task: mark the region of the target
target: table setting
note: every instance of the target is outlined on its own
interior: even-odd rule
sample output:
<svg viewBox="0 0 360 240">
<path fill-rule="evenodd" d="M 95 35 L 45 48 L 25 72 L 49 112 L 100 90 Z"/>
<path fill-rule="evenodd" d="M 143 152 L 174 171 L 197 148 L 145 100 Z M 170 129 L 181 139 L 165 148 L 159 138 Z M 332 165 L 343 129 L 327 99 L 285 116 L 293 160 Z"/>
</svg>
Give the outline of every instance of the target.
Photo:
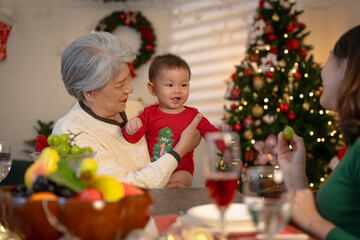
<svg viewBox="0 0 360 240">
<path fill-rule="evenodd" d="M 79 239 L 174 240 L 240 240 L 263 239 L 267 240 L 288 239 L 311 240 L 312 238 L 294 226 L 289 224 L 291 209 L 289 194 L 290 190 L 283 184 L 284 178 L 279 168 L 269 166 L 248 168 L 245 172 L 240 158 L 238 134 L 230 132 L 224 133 L 219 132 L 206 135 L 208 150 L 204 156 L 204 174 L 207 186 L 198 188 L 172 189 L 139 189 L 126 183 L 122 183 L 124 193 L 121 198 L 111 201 L 105 201 L 101 199 L 79 199 L 59 197 L 54 200 L 46 199 L 35 201 L 28 196 L 16 196 L 19 186 L 8 186 L 0 188 L 0 238 L 9 240 L 30 239 L 47 239 L 75 240 Z M 80 165 L 80 171 L 72 170 L 72 181 L 78 181 L 77 177 L 83 177 L 84 167 Z M 1 142 L 0 154 L 6 150 L 6 161 L 11 163 L 8 144 Z M 34 163 L 39 165 L 38 161 L 48 161 L 45 165 L 49 166 L 50 156 L 40 156 Z M 49 174 L 49 179 L 57 180 L 53 175 Z M 4 173 L 5 178 L 8 171 L 9 166 Z"/>
</svg>

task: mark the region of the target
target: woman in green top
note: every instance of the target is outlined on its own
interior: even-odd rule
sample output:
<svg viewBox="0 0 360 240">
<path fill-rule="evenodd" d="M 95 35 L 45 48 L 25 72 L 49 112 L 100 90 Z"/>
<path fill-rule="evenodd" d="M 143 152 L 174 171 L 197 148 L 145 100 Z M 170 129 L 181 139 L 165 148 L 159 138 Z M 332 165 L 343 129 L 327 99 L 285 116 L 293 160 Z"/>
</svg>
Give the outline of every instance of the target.
<svg viewBox="0 0 360 240">
<path fill-rule="evenodd" d="M 305 172 L 305 151 L 303 139 L 295 134 L 291 142 L 293 150 L 289 149 L 283 134 L 279 132 L 278 139 L 278 157 L 280 166 L 285 172 L 295 168 L 298 176 L 297 188 L 304 188 L 297 191 L 294 203 L 292 218 L 297 225 L 317 239 L 336 240 L 345 240 L 360 239 L 360 25 L 348 31 L 339 39 L 322 70 L 323 90 L 320 100 L 321 105 L 325 108 L 338 111 L 344 142 L 349 146 L 347 152 L 325 183 L 320 188 L 315 201 L 312 192 L 307 188 L 308 184 Z"/>
</svg>

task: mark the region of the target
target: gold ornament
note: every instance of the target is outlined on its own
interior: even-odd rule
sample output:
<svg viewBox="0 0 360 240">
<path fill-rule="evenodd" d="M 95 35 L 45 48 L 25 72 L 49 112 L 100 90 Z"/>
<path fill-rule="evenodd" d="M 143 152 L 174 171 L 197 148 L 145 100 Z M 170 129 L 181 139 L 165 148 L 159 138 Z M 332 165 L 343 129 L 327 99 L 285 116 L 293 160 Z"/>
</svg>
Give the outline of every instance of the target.
<svg viewBox="0 0 360 240">
<path fill-rule="evenodd" d="M 293 86 L 294 84 L 294 88 L 296 91 L 299 87 L 299 82 L 298 81 L 294 82 Z"/>
<path fill-rule="evenodd" d="M 253 85 L 254 89 L 258 91 L 262 89 L 264 85 L 264 78 L 265 77 L 261 76 L 258 75 L 254 77 L 253 80 Z"/>
<path fill-rule="evenodd" d="M 280 19 L 279 15 L 275 13 L 275 14 L 272 15 L 272 20 L 276 21 L 277 23 Z"/>
<path fill-rule="evenodd" d="M 288 1 L 284 1 L 282 5 L 283 8 L 286 9 L 290 9 L 291 5 Z"/>
<path fill-rule="evenodd" d="M 274 82 L 274 78 L 267 77 L 266 80 L 267 83 L 273 83 Z"/>
<path fill-rule="evenodd" d="M 253 134 L 251 130 L 249 129 L 245 131 L 244 132 L 244 137 L 247 139 L 251 140 L 253 138 Z"/>
<path fill-rule="evenodd" d="M 252 115 L 257 118 L 261 117 L 263 115 L 264 111 L 262 107 L 257 104 L 253 107 L 252 111 Z"/>
<path fill-rule="evenodd" d="M 284 59 L 281 59 L 278 63 L 279 66 L 281 67 L 285 67 L 286 65 L 286 63 Z"/>
<path fill-rule="evenodd" d="M 232 116 L 233 118 L 233 114 L 229 112 L 225 112 L 224 115 L 224 119 L 227 120 L 229 120 Z"/>
<path fill-rule="evenodd" d="M 262 129 L 261 128 L 257 128 L 256 130 L 255 128 L 255 134 L 259 136 L 262 134 Z"/>
<path fill-rule="evenodd" d="M 302 106 L 305 111 L 308 111 L 310 108 L 310 104 L 306 102 L 304 102 Z"/>
</svg>

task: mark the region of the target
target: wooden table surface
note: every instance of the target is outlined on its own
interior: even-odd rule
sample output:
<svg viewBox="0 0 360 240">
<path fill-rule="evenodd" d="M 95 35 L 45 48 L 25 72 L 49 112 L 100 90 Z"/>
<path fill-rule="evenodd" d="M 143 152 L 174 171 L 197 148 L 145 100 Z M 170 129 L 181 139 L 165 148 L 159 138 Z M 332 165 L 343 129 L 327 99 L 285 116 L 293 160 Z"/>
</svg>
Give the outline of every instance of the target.
<svg viewBox="0 0 360 240">
<path fill-rule="evenodd" d="M 153 216 L 161 215 L 165 215 L 182 214 L 192 207 L 204 204 L 212 203 L 212 200 L 209 195 L 207 188 L 203 187 L 204 188 L 191 188 L 179 189 L 181 188 L 173 189 L 151 189 L 149 192 L 153 199 L 154 205 Z M 236 192 L 234 198 L 233 202 L 242 203 L 242 197 L 240 192 Z"/>
</svg>

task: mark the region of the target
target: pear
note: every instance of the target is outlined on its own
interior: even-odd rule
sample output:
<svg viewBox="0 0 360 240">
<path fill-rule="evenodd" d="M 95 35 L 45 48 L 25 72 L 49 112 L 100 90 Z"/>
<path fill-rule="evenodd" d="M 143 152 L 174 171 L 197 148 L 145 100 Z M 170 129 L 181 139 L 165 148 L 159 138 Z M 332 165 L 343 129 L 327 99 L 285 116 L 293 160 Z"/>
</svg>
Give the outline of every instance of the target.
<svg viewBox="0 0 360 240">
<path fill-rule="evenodd" d="M 38 176 L 43 175 L 44 177 L 48 177 L 51 174 L 57 171 L 58 165 L 58 163 L 60 159 L 58 154 L 56 150 L 49 147 L 44 149 L 43 150 L 39 157 L 33 164 L 28 167 L 26 171 L 24 177 L 25 186 L 31 189 L 33 184 L 36 180 Z"/>
</svg>

